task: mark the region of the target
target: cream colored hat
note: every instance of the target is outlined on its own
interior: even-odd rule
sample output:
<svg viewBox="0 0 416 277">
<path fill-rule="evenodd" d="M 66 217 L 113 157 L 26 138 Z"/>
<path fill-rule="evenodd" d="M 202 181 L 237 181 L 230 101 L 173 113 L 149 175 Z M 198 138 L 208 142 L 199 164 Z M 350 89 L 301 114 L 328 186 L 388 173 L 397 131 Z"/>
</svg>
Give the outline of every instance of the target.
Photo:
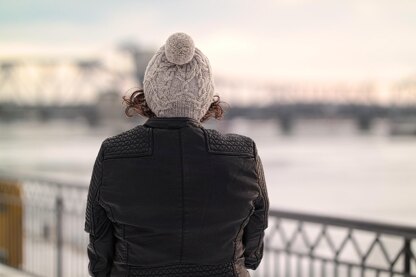
<svg viewBox="0 0 416 277">
<path fill-rule="evenodd" d="M 185 33 L 180 32 L 170 35 L 166 42 L 155 54 L 151 59 L 146 68 L 144 78 L 144 93 L 145 99 L 150 109 L 159 117 L 190 117 L 199 121 L 205 114 L 213 101 L 214 85 L 211 67 L 208 58 L 195 46 L 191 37 Z"/>
</svg>

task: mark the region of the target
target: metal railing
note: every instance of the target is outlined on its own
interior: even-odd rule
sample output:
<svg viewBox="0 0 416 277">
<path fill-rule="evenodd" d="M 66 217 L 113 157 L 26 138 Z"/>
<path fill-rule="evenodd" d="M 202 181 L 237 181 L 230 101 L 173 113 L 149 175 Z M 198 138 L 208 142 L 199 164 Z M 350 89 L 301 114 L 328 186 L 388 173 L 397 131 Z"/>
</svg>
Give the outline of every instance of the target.
<svg viewBox="0 0 416 277">
<path fill-rule="evenodd" d="M 10 265 L 10 253 L 16 252 L 16 244 L 22 244 L 23 254 L 18 263 L 14 262 L 12 265 L 26 272 L 39 276 L 50 276 L 57 277 L 68 276 L 72 277 L 83 276 L 88 276 L 88 262 L 86 248 L 88 244 L 88 234 L 84 231 L 85 209 L 88 187 L 80 184 L 66 184 L 52 180 L 28 175 L 11 176 L 0 172 L 0 216 L 6 223 L 6 227 L 0 225 L 0 236 L 8 236 L 7 240 L 16 242 L 7 245 L 9 249 L 3 249 L 0 242 L 0 252 L 4 253 L 3 262 Z M 21 236 L 14 234 L 15 225 L 14 221 L 22 220 L 22 232 Z M 23 212 L 21 220 L 7 211 L 20 207 Z M 11 189 L 17 186 L 20 191 L 19 196 L 10 194 Z"/>
<path fill-rule="evenodd" d="M 405 276 L 409 277 L 416 276 L 415 240 L 416 236 L 416 228 L 370 221 L 359 220 L 317 215 L 280 210 L 270 210 L 270 221 L 265 240 L 265 255 L 261 265 L 254 276 Z"/>
<path fill-rule="evenodd" d="M 257 271 L 250 271 L 253 277 L 334 276 L 416 276 L 415 240 L 416 236 L 416 228 L 373 222 L 323 216 L 279 210 L 269 210 L 269 226 L 266 231 L 264 257 Z M 13 248 L 23 248 L 20 261 L 15 267 L 38 276 L 70 277 L 87 276 L 88 259 L 86 249 L 88 242 L 88 234 L 83 231 L 84 227 L 85 206 L 87 197 L 88 186 L 77 184 L 71 185 L 27 175 L 11 176 L 0 172 L 0 223 L 6 226 L 0 226 L 0 262 L 8 263 Z M 15 233 L 19 226 L 16 214 L 7 214 L 8 209 L 18 211 L 20 206 L 22 213 L 21 234 Z M 10 193 L 9 187 L 16 186 L 17 183 L 20 190 L 20 197 Z M 2 249 L 2 241 L 8 241 L 8 249 Z"/>
</svg>

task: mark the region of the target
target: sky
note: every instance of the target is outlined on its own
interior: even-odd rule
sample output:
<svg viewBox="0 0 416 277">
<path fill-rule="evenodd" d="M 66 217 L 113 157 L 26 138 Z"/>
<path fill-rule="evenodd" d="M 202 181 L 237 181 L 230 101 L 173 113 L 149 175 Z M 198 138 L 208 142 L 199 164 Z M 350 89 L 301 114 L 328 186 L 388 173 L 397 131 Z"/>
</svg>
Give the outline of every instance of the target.
<svg viewBox="0 0 416 277">
<path fill-rule="evenodd" d="M 135 42 L 154 51 L 163 45 L 169 35 L 175 32 L 185 32 L 192 36 L 196 45 L 210 60 L 214 75 L 251 78 L 258 80 L 297 80 L 350 81 L 373 80 L 381 82 L 389 82 L 416 75 L 416 0 L 353 0 L 347 1 L 321 0 L 197 1 L 185 0 L 165 1 L 139 1 L 127 0 L 121 1 L 74 0 L 68 1 L 46 0 L 31 1 L 27 0 L 12 1 L 4 0 L 0 2 L 0 60 L 33 56 L 85 56 L 104 55 L 121 43 L 127 41 Z"/>
</svg>

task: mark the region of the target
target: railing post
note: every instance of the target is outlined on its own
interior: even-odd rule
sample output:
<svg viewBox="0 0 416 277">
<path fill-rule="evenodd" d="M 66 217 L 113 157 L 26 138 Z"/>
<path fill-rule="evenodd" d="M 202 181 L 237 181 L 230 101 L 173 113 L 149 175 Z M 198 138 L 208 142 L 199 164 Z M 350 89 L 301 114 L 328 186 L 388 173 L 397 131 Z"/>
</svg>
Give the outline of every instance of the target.
<svg viewBox="0 0 416 277">
<path fill-rule="evenodd" d="M 411 259 L 412 255 L 411 250 L 411 239 L 407 238 L 405 238 L 404 243 L 404 270 L 405 276 L 410 276 L 411 272 Z"/>
<path fill-rule="evenodd" d="M 58 277 L 62 277 L 63 275 L 63 239 L 62 217 L 63 211 L 63 199 L 59 194 L 56 198 L 55 208 L 56 210 L 56 276 Z"/>
</svg>

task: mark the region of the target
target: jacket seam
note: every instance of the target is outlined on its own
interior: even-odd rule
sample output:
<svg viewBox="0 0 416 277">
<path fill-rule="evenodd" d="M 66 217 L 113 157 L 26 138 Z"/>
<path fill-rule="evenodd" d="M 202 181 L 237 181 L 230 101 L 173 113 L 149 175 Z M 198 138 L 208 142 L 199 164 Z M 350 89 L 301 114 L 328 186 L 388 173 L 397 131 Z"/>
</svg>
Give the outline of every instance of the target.
<svg viewBox="0 0 416 277">
<path fill-rule="evenodd" d="M 243 224 L 249 219 L 254 211 L 254 206 L 251 206 L 250 210 L 249 210 L 248 214 L 240 224 L 239 229 L 233 240 L 234 244 L 233 260 L 235 261 L 236 259 L 235 255 L 236 249 L 236 245 L 237 239 L 243 228 Z"/>
<path fill-rule="evenodd" d="M 98 193 L 98 198 L 97 196 L 98 201 L 98 205 L 102 207 L 106 212 L 106 214 L 111 222 L 118 222 L 115 219 L 112 208 L 106 203 L 102 200 L 101 195 L 101 191 L 99 188 Z"/>
<path fill-rule="evenodd" d="M 268 217 L 268 213 L 267 212 L 269 209 L 269 204 L 266 200 L 267 195 L 265 186 L 266 186 L 264 177 L 264 173 L 261 175 L 263 175 L 262 178 L 258 177 L 258 180 L 260 188 L 260 192 L 263 199 L 264 205 L 264 216 L 263 227 L 267 226 L 266 225 L 265 223 Z M 259 173 L 260 175 L 260 172 Z"/>
<path fill-rule="evenodd" d="M 92 239 L 91 243 L 93 250 L 94 254 L 98 252 L 96 252 L 95 243 L 95 236 L 92 234 L 91 233 Z M 95 262 L 91 264 L 91 271 L 94 275 L 95 272 L 96 262 Z M 92 208 L 92 212 L 93 210 L 95 208 Z"/>
<path fill-rule="evenodd" d="M 263 198 L 264 206 L 264 210 L 263 217 L 262 226 L 263 230 L 265 226 L 265 222 L 267 215 L 267 208 L 265 200 L 265 194 L 261 183 L 262 181 L 260 177 L 259 166 L 259 162 L 257 148 L 255 148 L 255 158 L 256 164 L 255 169 L 257 177 L 257 181 L 259 188 L 259 194 L 255 201 L 255 202 L 259 200 L 261 196 Z M 258 240 L 256 244 L 256 248 L 254 252 L 255 260 L 256 258 L 256 263 L 258 262 L 260 258 L 258 254 L 258 251 L 261 243 L 262 237 L 263 236 L 259 236 Z"/>
<path fill-rule="evenodd" d="M 91 206 L 91 213 L 92 221 L 91 219 L 92 231 L 92 242 L 91 242 L 94 253 L 96 254 L 96 246 L 95 248 L 96 236 L 95 238 L 96 232 L 95 227 L 94 206 L 95 204 L 100 205 L 99 202 L 99 195 L 100 187 L 102 183 L 103 175 L 103 166 L 104 168 L 103 162 L 102 162 L 105 156 L 104 153 L 105 153 L 104 142 L 103 142 L 101 147 L 103 148 L 99 158 L 100 163 L 99 167 L 100 165 L 99 171 L 100 175 L 97 186 L 97 190 L 96 194 L 93 198 L 92 200 L 93 202 Z M 96 272 L 95 270 L 97 263 L 95 263 L 97 262 L 93 263 L 91 269 L 92 273 Z"/>
<path fill-rule="evenodd" d="M 202 129 L 204 134 L 205 142 L 205 148 L 207 152 L 211 152 L 209 150 L 208 144 L 208 140 L 207 131 L 204 127 L 204 129 Z"/>
<path fill-rule="evenodd" d="M 237 239 L 239 235 L 243 229 L 243 224 L 249 220 L 254 211 L 254 205 L 251 205 L 251 206 L 250 210 L 248 214 L 241 223 L 239 227 L 239 229 L 234 239 L 233 240 L 234 247 L 233 254 L 233 268 L 235 276 L 238 276 L 238 273 L 236 267 L 236 261 L 239 259 L 236 257 Z M 243 256 L 244 258 L 244 254 L 243 252 Z"/>
<path fill-rule="evenodd" d="M 181 239 L 180 256 L 180 262 L 182 262 L 183 256 L 184 235 L 184 223 L 185 219 L 184 206 L 184 181 L 183 162 L 183 153 L 182 138 L 182 134 L 181 129 L 178 129 L 179 136 L 180 152 L 181 175 L 181 187 L 182 215 L 181 235 Z"/>
<path fill-rule="evenodd" d="M 131 154 L 126 154 L 128 153 L 121 154 L 107 155 L 107 157 L 103 160 L 118 159 L 127 158 L 131 158 L 142 157 L 151 156 L 152 154 L 150 151 L 149 153 L 137 154 L 139 153 Z"/>
<path fill-rule="evenodd" d="M 241 152 L 233 152 L 219 151 L 215 151 L 210 149 L 208 152 L 216 155 L 222 155 L 233 156 L 237 156 L 253 158 L 254 157 L 250 154 Z"/>
<path fill-rule="evenodd" d="M 123 240 L 125 245 L 124 256 L 125 254 L 124 261 L 122 262 L 127 263 L 128 261 L 128 246 L 127 242 L 125 238 L 125 224 L 122 224 L 123 228 Z"/>
<path fill-rule="evenodd" d="M 150 149 L 151 147 L 150 151 L 150 155 L 153 155 L 154 151 L 154 129 L 152 128 L 150 128 L 149 135 L 150 136 L 149 139 Z"/>
</svg>

